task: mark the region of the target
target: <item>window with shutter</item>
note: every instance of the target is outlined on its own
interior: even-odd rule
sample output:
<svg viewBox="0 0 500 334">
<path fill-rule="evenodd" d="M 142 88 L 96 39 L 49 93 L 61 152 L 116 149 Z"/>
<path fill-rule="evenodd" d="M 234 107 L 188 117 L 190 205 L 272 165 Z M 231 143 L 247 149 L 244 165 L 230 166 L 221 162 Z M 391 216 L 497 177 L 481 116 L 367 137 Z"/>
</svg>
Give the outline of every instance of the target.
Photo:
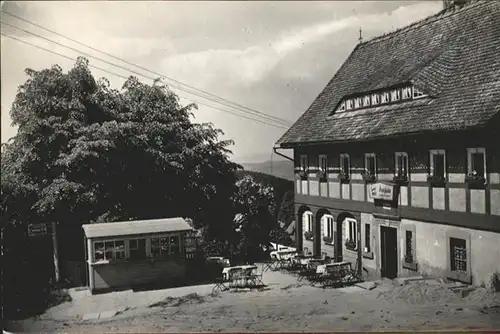
<svg viewBox="0 0 500 334">
<path fill-rule="evenodd" d="M 320 170 L 322 174 L 321 177 L 322 179 L 326 179 L 328 170 L 328 165 L 327 156 L 325 155 L 319 155 L 319 164 Z"/>
<path fill-rule="evenodd" d="M 365 170 L 371 175 L 375 176 L 376 174 L 376 157 L 374 153 L 366 153 L 365 156 Z"/>
<path fill-rule="evenodd" d="M 486 178 L 486 150 L 483 148 L 467 148 L 468 156 L 468 175 L 480 176 Z"/>
<path fill-rule="evenodd" d="M 344 175 L 348 178 L 349 178 L 350 172 L 350 162 L 349 155 L 347 154 L 341 154 L 340 158 L 341 166 L 341 170 Z"/>
<path fill-rule="evenodd" d="M 381 99 L 381 103 L 388 103 L 389 101 L 389 93 L 387 92 L 383 93 L 382 92 Z"/>
<path fill-rule="evenodd" d="M 300 158 L 300 166 L 302 171 L 306 171 L 308 167 L 308 159 L 307 155 L 301 155 Z"/>
<path fill-rule="evenodd" d="M 371 225 L 369 224 L 365 224 L 365 244 L 366 252 L 370 252 L 371 250 Z"/>
<path fill-rule="evenodd" d="M 396 152 L 395 155 L 395 175 L 398 176 L 405 177 L 403 176 L 408 176 L 408 156 L 406 152 Z"/>
<path fill-rule="evenodd" d="M 443 150 L 431 150 L 430 153 L 430 174 L 433 176 L 437 177 L 444 178 L 446 174 L 446 164 L 445 151 Z"/>
</svg>

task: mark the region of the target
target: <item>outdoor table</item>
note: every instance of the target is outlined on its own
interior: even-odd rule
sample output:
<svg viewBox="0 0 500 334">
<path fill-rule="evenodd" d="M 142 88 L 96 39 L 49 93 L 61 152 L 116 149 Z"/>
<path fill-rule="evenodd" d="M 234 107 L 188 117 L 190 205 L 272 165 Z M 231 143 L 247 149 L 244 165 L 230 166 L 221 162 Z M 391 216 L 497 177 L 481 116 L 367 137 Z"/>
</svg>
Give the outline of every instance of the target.
<svg viewBox="0 0 500 334">
<path fill-rule="evenodd" d="M 298 253 L 295 251 L 278 251 L 277 253 L 279 256 L 279 258 L 285 260 L 291 259 Z"/>
<path fill-rule="evenodd" d="M 312 258 L 309 258 L 305 259 L 301 259 L 300 261 L 301 265 L 305 266 L 309 266 L 315 264 L 320 265 L 325 263 L 325 260 L 321 259 Z"/>
<path fill-rule="evenodd" d="M 303 259 L 300 259 L 300 264 L 304 266 L 308 265 L 309 263 L 312 259 L 313 258 L 307 258 Z"/>
<path fill-rule="evenodd" d="M 337 268 L 343 268 L 351 270 L 350 269 L 350 262 L 335 262 L 337 263 L 333 263 L 318 265 L 318 267 L 316 269 L 316 273 L 321 274 L 325 274 L 335 270 Z"/>
<path fill-rule="evenodd" d="M 320 281 L 323 287 L 330 286 L 340 286 L 353 283 L 360 281 L 360 279 L 353 273 L 350 262 L 338 262 L 336 263 L 326 264 L 316 267 L 316 273 L 318 276 L 317 281 Z"/>
<path fill-rule="evenodd" d="M 223 276 L 226 280 L 231 281 L 233 281 L 233 283 L 238 283 L 234 281 L 242 280 L 246 280 L 247 277 L 251 275 L 254 270 L 257 270 L 257 266 L 253 265 L 245 265 L 241 266 L 227 267 L 223 269 Z"/>
</svg>

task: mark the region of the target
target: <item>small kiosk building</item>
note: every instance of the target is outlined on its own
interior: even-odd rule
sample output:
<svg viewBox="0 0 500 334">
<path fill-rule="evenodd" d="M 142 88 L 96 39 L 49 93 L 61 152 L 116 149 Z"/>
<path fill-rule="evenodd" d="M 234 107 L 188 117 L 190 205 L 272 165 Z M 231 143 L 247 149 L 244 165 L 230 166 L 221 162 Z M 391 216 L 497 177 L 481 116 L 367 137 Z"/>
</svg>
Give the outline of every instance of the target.
<svg viewBox="0 0 500 334">
<path fill-rule="evenodd" d="M 163 219 L 92 224 L 83 225 L 85 240 L 87 268 L 87 282 L 91 292 L 136 286 L 146 284 L 167 283 L 181 279 L 185 276 L 187 261 L 194 256 L 196 249 L 196 244 L 191 226 L 182 218 L 169 218 Z"/>
</svg>

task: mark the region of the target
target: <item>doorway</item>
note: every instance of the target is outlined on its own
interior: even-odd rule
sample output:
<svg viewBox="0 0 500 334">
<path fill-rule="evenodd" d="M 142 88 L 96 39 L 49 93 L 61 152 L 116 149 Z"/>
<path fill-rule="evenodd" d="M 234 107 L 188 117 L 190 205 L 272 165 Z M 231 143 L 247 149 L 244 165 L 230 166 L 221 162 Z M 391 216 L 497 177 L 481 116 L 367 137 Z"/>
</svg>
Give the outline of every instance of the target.
<svg viewBox="0 0 500 334">
<path fill-rule="evenodd" d="M 386 278 L 392 279 L 396 278 L 398 273 L 398 262 L 397 239 L 397 229 L 392 227 L 380 226 L 381 246 L 381 276 Z"/>
</svg>

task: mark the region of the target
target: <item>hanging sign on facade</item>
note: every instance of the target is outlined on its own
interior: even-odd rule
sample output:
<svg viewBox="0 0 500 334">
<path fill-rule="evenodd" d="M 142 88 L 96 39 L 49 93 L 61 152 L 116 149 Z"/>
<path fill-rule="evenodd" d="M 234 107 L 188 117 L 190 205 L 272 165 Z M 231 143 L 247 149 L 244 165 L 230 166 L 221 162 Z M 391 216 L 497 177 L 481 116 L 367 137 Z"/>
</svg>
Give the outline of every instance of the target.
<svg viewBox="0 0 500 334">
<path fill-rule="evenodd" d="M 28 227 L 28 235 L 31 236 L 39 236 L 46 235 L 47 233 L 47 225 L 43 223 L 41 224 L 29 224 Z"/>
<path fill-rule="evenodd" d="M 381 200 L 386 200 L 390 201 L 394 199 L 394 186 L 392 185 L 387 184 L 383 183 L 376 183 L 370 185 L 370 195 L 372 199 Z"/>
</svg>

